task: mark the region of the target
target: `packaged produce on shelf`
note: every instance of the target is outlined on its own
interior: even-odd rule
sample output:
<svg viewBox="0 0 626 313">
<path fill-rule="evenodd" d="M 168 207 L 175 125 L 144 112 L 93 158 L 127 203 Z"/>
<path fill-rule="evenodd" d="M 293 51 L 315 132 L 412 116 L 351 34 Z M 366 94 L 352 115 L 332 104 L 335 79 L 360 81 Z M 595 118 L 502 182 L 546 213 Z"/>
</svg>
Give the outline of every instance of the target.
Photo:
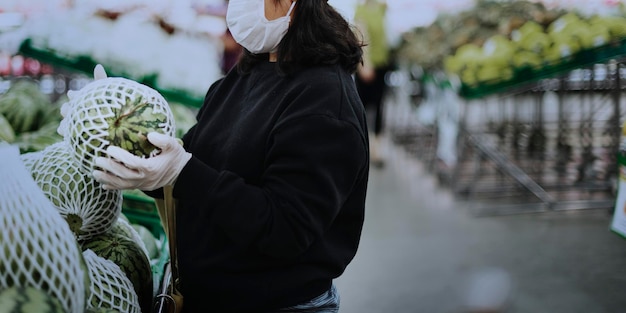
<svg viewBox="0 0 626 313">
<path fill-rule="evenodd" d="M 58 134 L 60 140 L 34 151 L 21 152 L 19 144 L 0 143 L 0 153 L 3 162 L 0 166 L 1 177 L 14 177 L 18 182 L 3 180 L 0 184 L 0 251 L 5 251 L 0 257 L 0 293 L 8 288 L 26 286 L 37 289 L 3 293 L 0 297 L 34 295 L 38 289 L 60 302 L 63 312 L 94 312 L 112 310 L 123 312 L 150 312 L 156 290 L 167 257 L 165 239 L 158 217 L 142 220 L 134 216 L 131 221 L 124 216 L 122 191 L 116 190 L 105 190 L 95 181 L 90 173 L 91 160 L 110 144 L 118 145 L 145 158 L 156 152 L 142 134 L 155 131 L 174 136 L 175 122 L 169 105 L 156 90 L 124 78 L 108 77 L 99 66 L 95 71 L 94 80 L 78 90 L 67 93 L 70 98 L 57 110 L 65 116 L 60 122 L 45 122 L 47 130 Z M 11 92 L 26 88 L 19 84 Z M 37 106 L 33 106 L 38 112 L 47 112 Z M 36 126 L 27 127 L 29 135 Z M 41 116 L 34 121 L 45 120 Z M 132 214 L 132 208 L 125 208 Z"/>
</svg>

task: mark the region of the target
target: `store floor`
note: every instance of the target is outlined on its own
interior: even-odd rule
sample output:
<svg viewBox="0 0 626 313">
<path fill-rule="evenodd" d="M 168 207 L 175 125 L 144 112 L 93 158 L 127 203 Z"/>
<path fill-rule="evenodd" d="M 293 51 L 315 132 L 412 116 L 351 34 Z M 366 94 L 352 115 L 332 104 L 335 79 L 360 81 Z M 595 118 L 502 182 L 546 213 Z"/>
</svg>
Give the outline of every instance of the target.
<svg viewBox="0 0 626 313">
<path fill-rule="evenodd" d="M 455 313 L 464 312 L 472 291 L 487 300 L 495 300 L 506 293 L 508 299 L 506 309 L 499 312 L 516 313 L 615 313 L 626 312 L 626 240 L 609 231 L 611 217 L 606 210 L 584 210 L 503 216 L 475 217 L 464 210 L 464 203 L 458 203 L 445 188 L 441 188 L 420 162 L 406 155 L 401 148 L 386 142 L 387 164 L 383 169 L 372 168 L 370 181 L 365 224 L 360 248 L 353 262 L 336 284 L 341 294 L 341 313 Z M 481 273 L 492 273 L 494 286 L 487 283 L 475 285 L 470 283 L 481 281 L 470 279 Z M 468 286 L 488 286 L 482 288 Z"/>
</svg>

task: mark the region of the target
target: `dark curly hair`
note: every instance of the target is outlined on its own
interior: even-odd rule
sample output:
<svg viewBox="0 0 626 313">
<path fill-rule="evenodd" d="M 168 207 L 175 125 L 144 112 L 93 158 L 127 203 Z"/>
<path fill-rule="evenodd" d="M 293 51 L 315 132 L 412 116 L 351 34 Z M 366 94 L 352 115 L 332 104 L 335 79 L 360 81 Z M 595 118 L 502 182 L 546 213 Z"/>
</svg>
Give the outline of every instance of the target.
<svg viewBox="0 0 626 313">
<path fill-rule="evenodd" d="M 281 72 L 287 74 L 299 68 L 326 65 L 338 64 L 351 73 L 355 72 L 358 66 L 362 61 L 364 43 L 357 35 L 356 29 L 345 20 L 343 16 L 324 0 L 297 0 L 293 11 L 293 15 L 290 27 L 278 46 L 277 55 L 277 65 Z M 254 54 L 244 49 L 237 66 L 240 73 L 247 73 L 255 64 L 268 59 L 268 54 Z M 278 3 L 281 0 L 274 0 Z"/>
</svg>

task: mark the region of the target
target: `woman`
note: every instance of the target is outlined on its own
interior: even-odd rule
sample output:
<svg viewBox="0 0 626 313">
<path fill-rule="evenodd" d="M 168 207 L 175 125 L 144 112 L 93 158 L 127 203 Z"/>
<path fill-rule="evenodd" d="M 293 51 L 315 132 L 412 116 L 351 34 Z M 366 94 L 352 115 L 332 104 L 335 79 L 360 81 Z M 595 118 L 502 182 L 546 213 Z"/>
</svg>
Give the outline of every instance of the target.
<svg viewBox="0 0 626 313">
<path fill-rule="evenodd" d="M 183 137 L 184 149 L 172 138 L 152 132 L 147 138 L 162 151 L 156 158 L 140 159 L 116 147 L 107 149 L 110 159 L 98 158 L 95 163 L 103 169 L 93 175 L 108 188 L 154 190 L 150 195 L 158 196 L 158 188 L 174 183 L 174 197 L 178 200 L 177 221 L 177 238 L 181 291 L 185 298 L 184 312 L 338 312 L 339 299 L 332 280 L 341 275 L 356 253 L 362 228 L 369 163 L 368 137 L 364 110 L 351 76 L 361 61 L 362 46 L 349 25 L 325 0 L 230 0 L 227 15 L 228 26 L 234 37 L 245 49 L 237 67 L 210 87 L 197 117 L 198 123 Z"/>
<path fill-rule="evenodd" d="M 387 38 L 386 21 L 387 4 L 385 0 L 361 0 L 357 6 L 355 14 L 355 20 L 361 31 L 366 35 L 368 43 L 365 52 L 363 64 L 358 68 L 356 78 L 357 90 L 365 107 L 368 112 L 369 123 L 371 132 L 370 136 L 371 158 L 372 164 L 377 167 L 384 167 L 383 151 L 381 151 L 381 139 L 384 127 L 383 122 L 384 102 L 384 98 L 387 88 L 385 77 L 391 68 L 390 59 L 390 51 Z"/>
</svg>

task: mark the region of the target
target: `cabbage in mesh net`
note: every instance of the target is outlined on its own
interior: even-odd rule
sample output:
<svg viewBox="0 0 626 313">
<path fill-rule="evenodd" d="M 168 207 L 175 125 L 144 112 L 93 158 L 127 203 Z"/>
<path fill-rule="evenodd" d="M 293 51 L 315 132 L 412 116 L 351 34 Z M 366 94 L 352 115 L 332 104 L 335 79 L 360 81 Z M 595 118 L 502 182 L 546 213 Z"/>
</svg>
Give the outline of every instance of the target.
<svg viewBox="0 0 626 313">
<path fill-rule="evenodd" d="M 35 181 L 47 197 L 65 219 L 79 241 L 85 240 L 109 230 L 119 217 L 122 207 L 122 195 L 120 190 L 104 190 L 98 182 L 90 175 L 84 175 L 80 169 L 80 163 L 74 162 L 71 150 L 66 142 L 62 141 L 49 146 L 39 152 L 39 158 L 30 170 Z"/>
<path fill-rule="evenodd" d="M 148 251 L 144 241 L 141 236 L 137 231 L 132 225 L 132 224 L 123 218 L 119 217 L 112 227 L 113 231 L 114 230 L 121 233 L 129 239 L 137 243 L 148 259 L 150 259 L 150 255 Z"/>
<path fill-rule="evenodd" d="M 0 289 L 16 286 L 31 286 L 46 292 L 58 300 L 63 306 L 65 312 L 83 313 L 85 305 L 85 273 L 81 266 L 81 251 L 73 234 L 63 219 L 32 178 L 20 158 L 18 147 L 0 144 L 0 194 Z"/>
<path fill-rule="evenodd" d="M 81 163 L 83 171 L 90 174 L 94 168 L 93 161 L 95 157 L 102 156 L 106 148 L 110 145 L 118 146 L 138 156 L 147 157 L 155 155 L 159 152 L 147 139 L 147 133 L 154 131 L 173 136 L 175 132 L 175 123 L 170 107 L 164 98 L 155 90 L 147 86 L 124 78 L 112 77 L 93 81 L 71 96 L 67 115 L 61 123 L 60 132 L 64 134 L 65 141 L 69 143 L 74 152 L 74 159 Z"/>
<path fill-rule="evenodd" d="M 117 264 L 107 259 L 98 256 L 90 249 L 83 251 L 83 255 L 88 269 L 90 279 L 89 296 L 87 304 L 87 308 L 100 308 L 113 309 L 120 312 L 135 313 L 141 312 L 140 310 L 138 297 L 130 280 Z"/>
</svg>

